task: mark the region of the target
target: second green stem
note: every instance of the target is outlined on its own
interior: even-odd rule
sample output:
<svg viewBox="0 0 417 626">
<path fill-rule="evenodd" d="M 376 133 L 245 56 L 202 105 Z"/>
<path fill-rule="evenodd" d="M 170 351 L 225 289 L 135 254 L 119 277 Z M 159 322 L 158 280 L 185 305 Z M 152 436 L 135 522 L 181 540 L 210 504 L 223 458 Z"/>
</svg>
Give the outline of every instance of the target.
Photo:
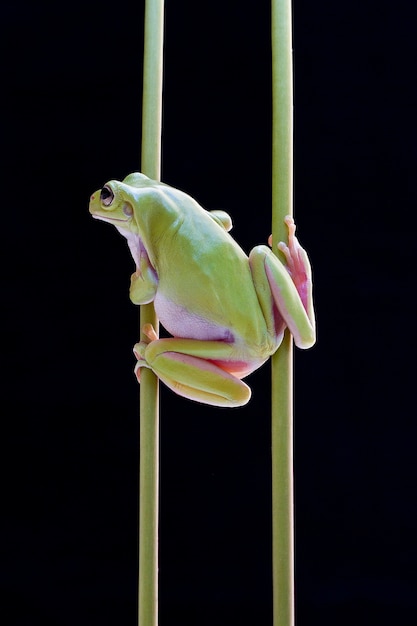
<svg viewBox="0 0 417 626">
<path fill-rule="evenodd" d="M 274 626 L 294 626 L 295 621 L 294 596 L 294 507 L 293 472 L 293 390 L 292 337 L 287 330 L 280 348 L 272 358 L 272 463 L 273 593 Z M 273 135 L 272 178 L 272 227 L 274 252 L 278 241 L 286 240 L 287 235 L 284 218 L 293 211 L 293 78 L 292 55 L 292 21 L 291 0 L 272 0 L 271 14 L 272 30 Z"/>
</svg>

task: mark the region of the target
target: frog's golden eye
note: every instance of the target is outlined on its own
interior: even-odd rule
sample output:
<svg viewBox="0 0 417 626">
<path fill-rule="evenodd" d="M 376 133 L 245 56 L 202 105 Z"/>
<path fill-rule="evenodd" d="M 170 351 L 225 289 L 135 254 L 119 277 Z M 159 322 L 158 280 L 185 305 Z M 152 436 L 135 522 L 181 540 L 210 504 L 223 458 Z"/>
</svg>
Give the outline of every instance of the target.
<svg viewBox="0 0 417 626">
<path fill-rule="evenodd" d="M 114 194 L 112 190 L 109 186 L 105 185 L 101 190 L 100 197 L 101 203 L 105 206 L 110 206 L 112 203 L 114 199 Z"/>
</svg>

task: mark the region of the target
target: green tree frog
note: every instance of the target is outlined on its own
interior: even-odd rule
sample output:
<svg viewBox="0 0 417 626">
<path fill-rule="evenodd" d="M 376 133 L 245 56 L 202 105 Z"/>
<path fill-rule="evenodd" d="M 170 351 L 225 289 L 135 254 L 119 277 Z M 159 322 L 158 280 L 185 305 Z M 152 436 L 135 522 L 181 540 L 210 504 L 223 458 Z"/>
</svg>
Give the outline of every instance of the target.
<svg viewBox="0 0 417 626">
<path fill-rule="evenodd" d="M 232 223 L 228 214 L 222 211 L 207 211 L 186 193 L 139 173 L 132 173 L 121 182 L 113 179 L 91 196 L 89 210 L 93 217 L 113 224 L 126 239 L 136 266 L 130 285 L 130 300 L 137 305 L 153 302 L 157 316 L 164 327 L 173 337 L 160 339 L 151 325 L 144 327 L 143 332 L 147 339 L 135 344 L 134 353 L 137 359 L 135 373 L 139 383 L 141 367 L 150 368 L 168 387 L 181 396 L 211 405 L 232 407 L 247 404 L 252 390 L 241 380 L 262 365 L 279 348 L 286 326 L 290 331 L 298 348 L 309 348 L 315 343 L 315 324 L 312 297 L 311 269 L 307 255 L 296 239 L 294 221 L 289 215 L 285 220 L 288 230 L 288 245 L 282 242 L 277 245 L 286 260 L 285 264 L 265 245 L 258 245 L 247 256 L 229 233 Z"/>
</svg>

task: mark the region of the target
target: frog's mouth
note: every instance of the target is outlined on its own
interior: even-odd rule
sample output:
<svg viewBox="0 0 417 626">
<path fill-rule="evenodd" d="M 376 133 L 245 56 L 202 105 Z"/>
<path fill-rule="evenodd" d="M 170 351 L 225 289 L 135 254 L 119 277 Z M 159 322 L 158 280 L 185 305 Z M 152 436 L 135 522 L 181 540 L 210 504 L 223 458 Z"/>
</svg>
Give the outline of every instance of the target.
<svg viewBox="0 0 417 626">
<path fill-rule="evenodd" d="M 103 190 L 109 191 L 104 187 L 101 193 L 101 207 L 99 208 L 96 201 L 94 201 L 94 196 L 91 198 L 89 210 L 93 218 L 116 225 L 119 223 L 126 223 L 132 220 L 133 214 L 133 208 L 129 203 L 125 202 L 122 206 L 117 207 L 115 212 L 111 207 L 113 203 L 114 196 L 112 191 L 111 202 L 106 200 L 107 196 L 103 197 Z M 115 217 L 114 212 L 119 215 L 123 215 L 123 217 Z"/>
<path fill-rule="evenodd" d="M 124 223 L 129 222 L 131 218 L 129 217 L 124 218 L 126 219 L 118 218 L 113 218 L 115 217 L 110 218 L 106 216 L 106 217 L 101 215 L 92 213 L 92 217 L 99 220 L 113 224 L 118 223 Z"/>
</svg>

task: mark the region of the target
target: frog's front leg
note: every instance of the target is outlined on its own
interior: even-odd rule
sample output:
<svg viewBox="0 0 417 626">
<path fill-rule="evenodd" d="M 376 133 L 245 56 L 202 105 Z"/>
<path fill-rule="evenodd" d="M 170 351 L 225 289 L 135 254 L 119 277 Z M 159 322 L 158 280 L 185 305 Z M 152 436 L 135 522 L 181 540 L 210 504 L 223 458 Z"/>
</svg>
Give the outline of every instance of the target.
<svg viewBox="0 0 417 626">
<path fill-rule="evenodd" d="M 232 362 L 232 345 L 225 342 L 175 338 L 157 339 L 155 332 L 151 326 L 143 330 L 151 340 L 149 343 L 139 342 L 133 348 L 138 361 L 134 371 L 140 383 L 140 371 L 142 367 L 148 367 L 172 390 L 181 396 L 204 403 L 217 406 L 230 407 L 242 406 L 249 401 L 251 394 L 250 388 L 242 381 L 221 367 L 217 363 L 222 361 L 226 368 L 228 363 Z"/>
<path fill-rule="evenodd" d="M 266 246 L 258 246 L 251 251 L 249 258 L 255 287 L 269 332 L 274 332 L 278 335 L 282 333 L 284 326 L 288 327 L 294 338 L 296 345 L 301 348 L 310 348 L 315 342 L 315 320 L 312 296 L 311 268 L 306 252 L 300 245 L 295 235 L 295 225 L 291 216 L 286 216 L 285 221 L 289 231 L 288 245 L 283 242 L 278 243 L 278 249 L 285 255 L 287 266 Z M 277 307 L 280 318 L 274 314 L 273 303 Z"/>
<path fill-rule="evenodd" d="M 158 282 L 157 276 L 155 271 L 147 256 L 141 256 L 139 265 L 136 270 L 131 276 L 130 288 L 129 295 L 132 302 L 137 305 L 146 304 L 153 301 L 157 292 Z"/>
</svg>

